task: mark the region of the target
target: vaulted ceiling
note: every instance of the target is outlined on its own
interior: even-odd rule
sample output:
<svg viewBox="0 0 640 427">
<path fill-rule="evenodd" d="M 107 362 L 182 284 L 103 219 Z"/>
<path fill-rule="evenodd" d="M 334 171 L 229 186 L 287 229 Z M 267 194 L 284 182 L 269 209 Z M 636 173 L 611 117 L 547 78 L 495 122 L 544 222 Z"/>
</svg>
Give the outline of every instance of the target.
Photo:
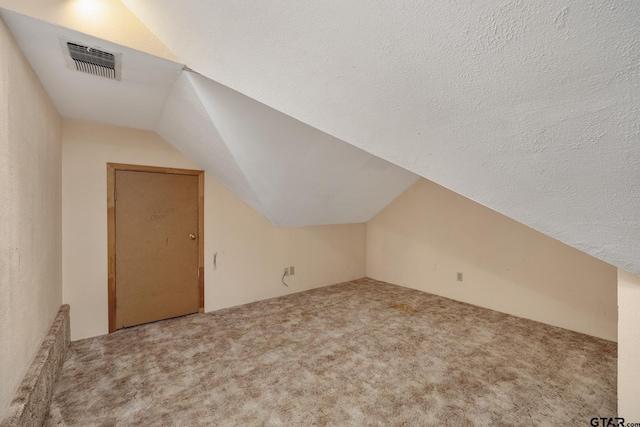
<svg viewBox="0 0 640 427">
<path fill-rule="evenodd" d="M 277 225 L 350 222 L 348 217 L 331 217 L 334 208 L 346 204 L 352 218 L 366 218 L 395 197 L 420 175 L 570 245 L 640 275 L 640 2 L 621 0 L 455 0 L 387 2 L 289 0 L 278 2 L 203 0 L 121 0 L 178 59 L 200 74 L 182 72 L 174 81 L 155 130 L 187 155 L 202 157 L 201 165 Z M 190 139 L 177 135 L 180 125 L 189 129 Z M 205 145 L 192 143 L 212 134 Z"/>
<path fill-rule="evenodd" d="M 199 74 L 183 69 L 184 65 L 79 32 L 5 10 L 0 13 L 61 114 L 65 117 L 155 131 L 228 188 L 276 226 L 296 226 L 366 222 L 415 182 L 419 176 L 288 116 Z M 68 41 L 107 52 L 122 55 L 122 76 L 120 82 L 68 69 L 63 53 Z"/>
</svg>

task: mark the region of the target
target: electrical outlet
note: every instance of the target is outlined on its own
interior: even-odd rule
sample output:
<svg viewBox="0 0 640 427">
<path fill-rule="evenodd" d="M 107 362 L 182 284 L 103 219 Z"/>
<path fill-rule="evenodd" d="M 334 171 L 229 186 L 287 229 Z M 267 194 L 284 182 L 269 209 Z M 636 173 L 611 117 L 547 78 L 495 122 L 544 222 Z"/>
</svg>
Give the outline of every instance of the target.
<svg viewBox="0 0 640 427">
<path fill-rule="evenodd" d="M 294 266 L 290 266 L 289 271 L 289 272 L 291 276 L 294 275 L 295 275 L 295 268 Z"/>
<path fill-rule="evenodd" d="M 463 280 L 463 273 L 461 272 L 457 272 L 457 281 L 462 282 Z"/>
<path fill-rule="evenodd" d="M 285 267 L 284 270 L 284 276 L 289 276 L 289 268 Z"/>
</svg>

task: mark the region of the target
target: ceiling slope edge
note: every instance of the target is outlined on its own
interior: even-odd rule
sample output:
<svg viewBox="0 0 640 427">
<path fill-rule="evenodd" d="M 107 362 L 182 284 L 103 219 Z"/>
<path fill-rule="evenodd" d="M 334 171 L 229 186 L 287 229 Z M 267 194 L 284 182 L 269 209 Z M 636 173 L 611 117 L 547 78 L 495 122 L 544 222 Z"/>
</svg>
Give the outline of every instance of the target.
<svg viewBox="0 0 640 427">
<path fill-rule="evenodd" d="M 156 130 L 158 134 L 223 185 L 244 202 L 263 215 L 262 204 L 234 159 L 203 106 L 199 96 L 191 84 L 188 72 L 183 72 L 176 81 L 166 101 L 162 115 Z"/>
<path fill-rule="evenodd" d="M 260 195 L 264 210 L 275 226 L 302 226 L 367 222 L 420 178 L 417 175 L 364 151 L 201 75 L 191 74 L 190 78 L 213 122 L 255 192 Z"/>
</svg>

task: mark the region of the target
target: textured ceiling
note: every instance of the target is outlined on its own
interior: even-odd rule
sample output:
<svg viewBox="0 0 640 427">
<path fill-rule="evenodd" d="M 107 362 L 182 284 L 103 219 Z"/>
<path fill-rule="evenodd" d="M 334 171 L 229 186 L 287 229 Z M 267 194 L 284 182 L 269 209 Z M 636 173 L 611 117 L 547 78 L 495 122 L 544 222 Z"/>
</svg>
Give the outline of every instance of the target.
<svg viewBox="0 0 640 427">
<path fill-rule="evenodd" d="M 196 71 L 303 122 L 438 183 L 577 248 L 640 275 L 640 2 L 624 0 L 475 0 L 404 1 L 398 2 L 286 0 L 279 2 L 192 0 L 187 7 L 179 0 L 122 0 L 175 54 Z"/>
<path fill-rule="evenodd" d="M 182 71 L 183 65 L 68 29 L 1 9 L 0 14 L 10 29 L 60 113 L 65 117 L 140 129 L 154 130 L 276 226 L 295 226 L 366 222 L 416 181 L 418 176 L 318 130 L 198 74 Z M 61 38 L 122 55 L 122 81 L 115 81 L 67 69 L 59 39 Z"/>
</svg>

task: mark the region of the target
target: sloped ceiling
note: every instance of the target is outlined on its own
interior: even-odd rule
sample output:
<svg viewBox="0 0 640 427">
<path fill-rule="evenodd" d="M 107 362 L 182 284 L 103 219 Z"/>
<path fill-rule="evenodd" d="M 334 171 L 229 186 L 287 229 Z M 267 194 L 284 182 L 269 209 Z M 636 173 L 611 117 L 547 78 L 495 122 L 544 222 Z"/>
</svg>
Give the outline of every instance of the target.
<svg viewBox="0 0 640 427">
<path fill-rule="evenodd" d="M 155 131 L 265 217 L 276 226 L 295 226 L 366 222 L 417 180 L 418 176 L 290 117 L 198 74 L 183 70 L 183 65 L 75 31 L 1 9 L 0 14 L 10 29 L 60 113 L 65 117 L 114 125 Z M 122 54 L 122 81 L 115 81 L 67 69 L 59 38 L 110 52 Z"/>
<path fill-rule="evenodd" d="M 296 226 L 366 222 L 418 179 L 416 175 L 343 142 L 200 75 L 187 72 L 182 75 L 174 86 L 157 129 L 160 135 L 195 161 L 244 201 L 266 217 L 274 226 Z"/>
<path fill-rule="evenodd" d="M 51 23 L 121 45 L 146 52 L 171 61 L 181 62 L 125 5 L 118 0 L 0 0 L 0 8 Z"/>
<path fill-rule="evenodd" d="M 149 55 L 103 40 L 27 17 L 16 13 L 2 11 L 1 15 L 62 116 L 69 118 L 148 130 L 153 130 L 156 126 L 173 83 L 181 73 L 183 65 Z M 115 53 L 122 53 L 124 59 L 122 70 L 123 77 L 121 81 L 110 80 L 68 69 L 59 38 L 64 40 L 78 43 Z"/>
<path fill-rule="evenodd" d="M 329 134 L 431 180 L 588 253 L 640 275 L 640 2 L 623 0 L 457 0 L 385 2 L 354 0 L 257 2 L 244 0 L 191 0 L 188 7 L 178 0 L 122 0 L 173 52 L 199 73 Z"/>
</svg>

